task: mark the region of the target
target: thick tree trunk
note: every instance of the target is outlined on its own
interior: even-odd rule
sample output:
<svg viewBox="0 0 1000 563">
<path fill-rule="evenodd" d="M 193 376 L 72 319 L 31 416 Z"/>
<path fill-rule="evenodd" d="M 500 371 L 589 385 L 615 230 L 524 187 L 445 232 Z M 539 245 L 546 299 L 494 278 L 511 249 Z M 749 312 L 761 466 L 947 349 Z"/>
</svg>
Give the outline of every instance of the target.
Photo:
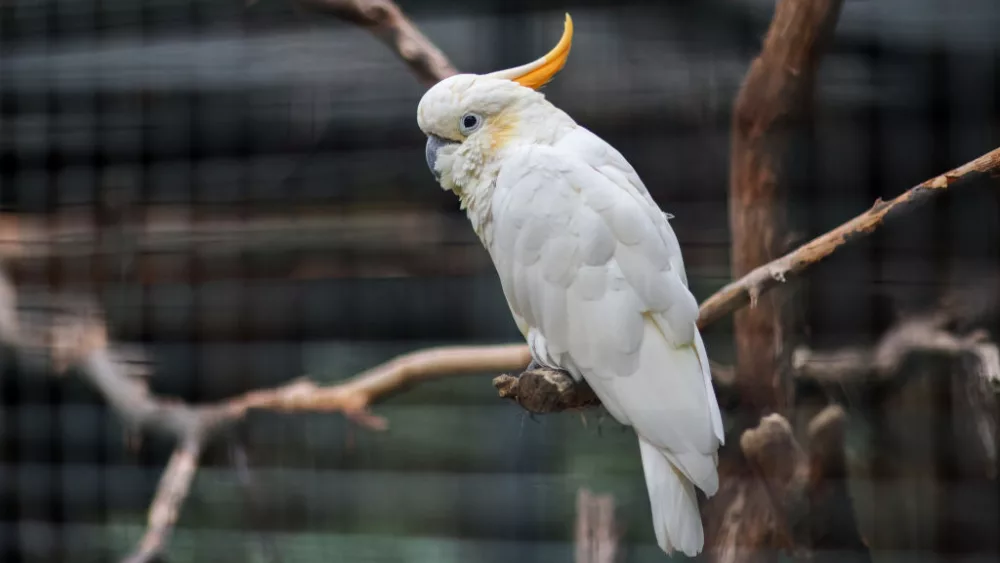
<svg viewBox="0 0 1000 563">
<path fill-rule="evenodd" d="M 706 549 L 714 562 L 775 561 L 782 550 L 796 555 L 811 551 L 812 522 L 807 513 L 823 509 L 809 506 L 807 499 L 842 500 L 812 494 L 824 480 L 823 464 L 813 464 L 797 440 L 790 424 L 780 413 L 788 415 L 794 404 L 790 368 L 791 337 L 794 333 L 786 290 L 759 295 L 751 294 L 751 307 L 737 311 L 734 324 L 737 359 L 734 382 L 739 392 L 743 421 L 737 421 L 738 444 L 730 444 L 720 453 L 720 491 L 705 505 Z M 838 0 L 780 0 L 777 6 L 760 55 L 754 60 L 736 100 L 733 113 L 729 195 L 733 278 L 739 278 L 785 254 L 788 239 L 787 197 L 789 180 L 786 168 L 793 134 L 809 111 L 818 59 L 836 24 L 842 2 Z M 821 423 L 816 434 L 834 436 L 824 441 L 822 454 L 814 453 L 814 459 L 838 459 L 827 451 L 842 449 L 843 412 L 835 415 L 835 424 Z M 754 428 L 742 431 L 762 415 L 770 413 Z"/>
<path fill-rule="evenodd" d="M 840 11 L 842 0 L 782 0 L 778 4 L 761 53 L 753 62 L 736 100 L 733 113 L 730 176 L 730 213 L 733 278 L 738 278 L 784 254 L 788 238 L 787 203 L 788 181 L 785 170 L 791 135 L 802 119 L 811 102 L 817 64 L 823 47 L 832 34 Z M 738 311 L 735 316 L 735 332 L 737 355 L 737 377 L 746 406 L 760 412 L 784 412 L 791 405 L 791 387 L 787 372 L 790 350 L 788 339 L 794 329 L 789 323 L 788 304 L 783 302 L 784 291 L 773 291 L 761 297 L 755 306 Z"/>
</svg>

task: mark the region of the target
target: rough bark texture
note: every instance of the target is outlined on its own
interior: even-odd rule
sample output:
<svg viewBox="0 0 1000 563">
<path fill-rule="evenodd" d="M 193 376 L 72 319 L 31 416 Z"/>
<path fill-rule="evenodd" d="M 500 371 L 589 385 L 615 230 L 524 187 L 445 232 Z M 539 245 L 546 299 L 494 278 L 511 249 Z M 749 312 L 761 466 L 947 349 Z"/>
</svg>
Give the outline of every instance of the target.
<svg viewBox="0 0 1000 563">
<path fill-rule="evenodd" d="M 786 202 L 787 180 L 783 174 L 791 130 L 800 119 L 811 98 L 818 59 L 824 45 L 832 35 L 840 10 L 841 0 L 782 0 L 778 4 L 760 56 L 754 60 L 735 103 L 732 127 L 730 182 L 730 212 L 733 276 L 741 277 L 783 255 L 787 238 Z M 748 407 L 765 412 L 782 412 L 789 406 L 790 386 L 784 376 L 788 355 L 782 346 L 789 336 L 781 294 L 772 292 L 753 307 L 739 311 L 735 317 L 737 360 L 737 380 Z"/>
<path fill-rule="evenodd" d="M 721 451 L 720 490 L 703 508 L 706 530 L 706 550 L 714 562 L 776 561 L 780 551 L 810 552 L 811 542 L 794 533 L 800 522 L 807 519 L 804 497 L 811 471 L 806 456 L 794 437 L 790 423 L 778 413 L 788 413 L 793 403 L 788 343 L 795 329 L 790 325 L 791 313 L 782 291 L 750 299 L 754 306 L 737 311 L 734 321 L 736 351 L 735 382 L 741 396 L 743 423 L 765 413 L 758 426 L 741 433 L 739 449 L 731 448 Z M 810 105 L 819 55 L 835 27 L 842 2 L 838 0 L 779 0 L 760 55 L 754 60 L 737 97 L 732 118 L 729 197 L 733 276 L 741 278 L 782 256 L 787 239 L 787 197 L 789 179 L 785 169 L 792 135 Z M 814 483 L 823 482 L 821 465 Z"/>
<path fill-rule="evenodd" d="M 542 414 L 598 406 L 600 401 L 586 382 L 576 383 L 565 371 L 542 368 L 533 370 L 527 370 L 516 376 L 504 374 L 494 378 L 493 383 L 500 397 L 513 400 L 530 412 Z"/>
<path fill-rule="evenodd" d="M 757 426 L 744 432 L 739 442 L 740 460 L 728 455 L 720 464 L 720 471 L 727 473 L 728 481 L 716 498 L 726 499 L 718 516 L 706 521 L 706 537 L 715 539 L 710 552 L 713 561 L 729 563 L 774 561 L 782 550 L 799 559 L 821 560 L 825 554 L 812 552 L 816 548 L 829 548 L 835 557 L 846 558 L 845 549 L 857 553 L 850 561 L 867 561 L 868 557 L 857 534 L 850 503 L 844 492 L 843 436 L 847 418 L 843 408 L 833 405 L 821 410 L 810 422 L 805 437 L 809 447 L 800 445 L 789 422 L 778 413 L 763 417 Z"/>
</svg>

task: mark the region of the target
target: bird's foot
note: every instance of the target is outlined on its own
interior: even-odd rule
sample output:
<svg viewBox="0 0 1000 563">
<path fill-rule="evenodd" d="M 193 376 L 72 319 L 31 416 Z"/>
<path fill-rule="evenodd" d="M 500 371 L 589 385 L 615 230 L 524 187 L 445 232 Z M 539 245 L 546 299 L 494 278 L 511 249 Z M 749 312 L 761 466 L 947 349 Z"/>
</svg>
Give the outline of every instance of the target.
<svg viewBox="0 0 1000 563">
<path fill-rule="evenodd" d="M 533 358 L 532 358 L 531 362 L 527 366 L 524 371 L 527 372 L 536 371 L 546 367 L 539 363 Z"/>
</svg>

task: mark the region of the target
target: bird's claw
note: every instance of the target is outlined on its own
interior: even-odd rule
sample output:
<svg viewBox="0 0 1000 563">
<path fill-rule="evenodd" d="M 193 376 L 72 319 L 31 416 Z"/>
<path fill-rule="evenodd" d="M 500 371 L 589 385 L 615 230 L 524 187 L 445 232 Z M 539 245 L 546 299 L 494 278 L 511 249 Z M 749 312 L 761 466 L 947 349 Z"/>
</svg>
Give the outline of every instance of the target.
<svg viewBox="0 0 1000 563">
<path fill-rule="evenodd" d="M 542 369 L 544 366 L 539 363 L 533 358 L 532 359 L 524 371 L 527 372 L 536 371 Z"/>
</svg>

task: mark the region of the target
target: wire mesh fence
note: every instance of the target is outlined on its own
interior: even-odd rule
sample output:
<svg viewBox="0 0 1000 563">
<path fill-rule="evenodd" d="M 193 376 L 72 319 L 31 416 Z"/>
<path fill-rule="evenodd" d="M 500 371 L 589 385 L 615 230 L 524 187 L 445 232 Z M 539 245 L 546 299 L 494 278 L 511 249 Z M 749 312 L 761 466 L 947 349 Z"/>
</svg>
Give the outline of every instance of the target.
<svg viewBox="0 0 1000 563">
<path fill-rule="evenodd" d="M 110 338 L 143 351 L 151 390 L 194 403 L 215 401 L 308 374 L 320 382 L 336 382 L 409 350 L 437 344 L 520 342 L 491 263 L 451 194 L 441 191 L 426 168 L 415 106 L 425 89 L 394 54 L 362 28 L 319 14 L 310 3 L 163 0 L 10 0 L 0 3 L 0 260 L 24 298 L 58 291 L 92 296 L 105 316 Z M 391 430 L 370 433 L 336 414 L 254 413 L 209 445 L 165 556 L 167 561 L 573 561 L 578 490 L 585 488 L 614 495 L 622 561 L 659 561 L 634 435 L 596 412 L 535 417 L 497 398 L 486 374 L 425 383 L 376 407 Z M 773 1 L 398 3 L 420 28 L 464 72 L 510 67 L 542 54 L 558 36 L 564 9 L 572 11 L 577 30 L 571 63 L 545 91 L 547 98 L 616 147 L 638 169 L 655 200 L 674 217 L 693 293 L 702 300 L 730 280 L 728 168 L 732 103 L 774 11 Z M 796 131 L 789 165 L 790 249 L 907 188 L 1000 146 L 1000 3 L 965 1 L 846 1 L 818 77 L 809 121 Z M 0 561 L 110 561 L 130 551 L 142 535 L 149 503 L 174 444 L 128 427 L 81 378 L 38 373 L 6 353 L 0 383 Z M 990 435 L 961 418 L 963 390 L 928 360 L 911 367 L 913 384 L 833 392 L 850 413 L 846 477 L 862 535 L 879 561 L 993 561 L 1000 546 L 995 421 Z M 814 350 L 870 345 L 908 313 L 924 311 L 958 288 L 996 286 L 1000 216 L 995 188 L 946 196 L 815 268 L 802 288 L 807 343 Z M 733 363 L 732 325 L 726 322 L 705 334 L 713 360 Z M 995 292 L 985 292 L 976 325 L 996 330 Z M 858 555 L 820 549 L 832 561 Z M 803 395 L 821 397 L 819 386 L 806 382 Z"/>
</svg>

